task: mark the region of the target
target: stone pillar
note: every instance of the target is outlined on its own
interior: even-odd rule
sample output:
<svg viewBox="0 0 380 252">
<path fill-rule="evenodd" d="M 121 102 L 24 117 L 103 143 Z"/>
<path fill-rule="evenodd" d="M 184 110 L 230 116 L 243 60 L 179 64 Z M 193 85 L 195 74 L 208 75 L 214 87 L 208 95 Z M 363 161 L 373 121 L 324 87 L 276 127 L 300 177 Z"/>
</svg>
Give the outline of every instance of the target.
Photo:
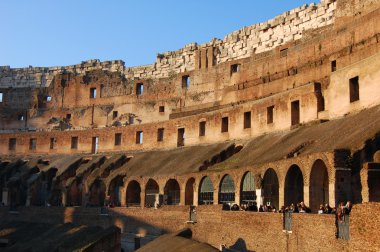
<svg viewBox="0 0 380 252">
<path fill-rule="evenodd" d="M 332 207 L 336 206 L 335 205 L 335 183 L 333 182 L 334 183 L 329 183 L 329 205 Z"/>
<path fill-rule="evenodd" d="M 8 204 L 8 188 L 4 187 L 6 188 L 3 188 L 2 195 L 2 202 L 6 207 Z"/>
<path fill-rule="evenodd" d="M 66 207 L 67 205 L 67 192 L 66 188 L 63 188 L 61 193 L 62 201 L 62 203 L 61 201 L 63 207 Z"/>
<path fill-rule="evenodd" d="M 237 189 L 235 191 L 235 204 L 240 205 L 240 191 L 241 190 Z"/>
<path fill-rule="evenodd" d="M 310 207 L 310 190 L 309 192 L 310 188 L 309 185 L 304 185 L 303 190 L 304 193 L 303 197 L 303 201 L 306 206 Z"/>
<path fill-rule="evenodd" d="M 213 196 L 213 203 L 214 205 L 218 205 L 219 197 L 219 191 L 214 189 Z"/>
<path fill-rule="evenodd" d="M 364 163 L 362 168 L 360 172 L 360 176 L 362 188 L 361 192 L 362 200 L 363 203 L 368 202 L 369 202 L 369 194 L 368 177 L 368 163 Z"/>
<path fill-rule="evenodd" d="M 198 190 L 194 182 L 194 186 L 193 191 L 194 192 L 193 197 L 193 205 L 198 206 Z"/>
<path fill-rule="evenodd" d="M 263 203 L 263 189 L 256 189 L 256 198 L 257 206 L 260 207 L 260 205 L 264 204 Z"/>
<path fill-rule="evenodd" d="M 146 207 L 145 206 L 145 188 L 142 188 L 140 194 L 141 209 L 142 208 Z"/>
<path fill-rule="evenodd" d="M 181 189 L 180 190 L 180 200 L 179 204 L 180 206 L 184 206 L 185 204 L 185 189 L 183 188 Z"/>
<path fill-rule="evenodd" d="M 126 207 L 126 188 L 122 187 L 119 187 L 119 197 L 120 197 L 119 201 L 122 207 Z"/>
<path fill-rule="evenodd" d="M 284 206 L 285 204 L 285 197 L 284 199 L 285 195 L 285 188 L 280 186 L 279 189 L 279 208 L 280 210 L 281 206 Z"/>
</svg>

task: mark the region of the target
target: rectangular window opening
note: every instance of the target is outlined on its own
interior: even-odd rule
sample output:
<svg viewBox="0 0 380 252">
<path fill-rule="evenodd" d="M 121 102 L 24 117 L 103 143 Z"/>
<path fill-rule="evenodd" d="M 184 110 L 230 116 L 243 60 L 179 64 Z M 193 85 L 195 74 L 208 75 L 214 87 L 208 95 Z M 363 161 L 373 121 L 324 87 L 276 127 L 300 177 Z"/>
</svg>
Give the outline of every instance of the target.
<svg viewBox="0 0 380 252">
<path fill-rule="evenodd" d="M 78 149 L 78 137 L 72 137 L 71 140 L 71 149 Z"/>
<path fill-rule="evenodd" d="M 31 138 L 29 144 L 29 150 L 36 150 L 37 144 L 37 139 L 35 138 Z"/>
<path fill-rule="evenodd" d="M 46 102 L 51 102 L 52 98 L 51 96 L 47 96 L 46 98 Z"/>
<path fill-rule="evenodd" d="M 95 99 L 97 95 L 96 88 L 90 88 L 90 97 L 91 99 Z"/>
<path fill-rule="evenodd" d="M 128 121 L 130 125 L 134 124 L 134 116 L 129 116 L 129 117 Z"/>
<path fill-rule="evenodd" d="M 142 144 L 143 142 L 143 131 L 137 131 L 136 134 L 136 144 Z"/>
<path fill-rule="evenodd" d="M 136 95 L 140 96 L 141 95 L 142 95 L 144 91 L 144 87 L 143 83 L 137 83 L 136 86 Z"/>
<path fill-rule="evenodd" d="M 249 111 L 247 112 L 245 112 L 244 115 L 244 129 L 251 128 L 251 112 Z"/>
<path fill-rule="evenodd" d="M 298 99 L 297 101 L 295 101 L 291 102 L 291 126 L 296 125 L 300 123 L 300 104 Z"/>
<path fill-rule="evenodd" d="M 9 141 L 9 150 L 12 151 L 16 150 L 16 142 L 17 144 L 16 138 L 10 138 Z"/>
<path fill-rule="evenodd" d="M 354 102 L 359 100 L 359 77 L 357 76 L 355 77 L 350 79 L 349 82 L 350 99 L 350 103 Z"/>
<path fill-rule="evenodd" d="M 267 124 L 272 124 L 274 120 L 274 106 L 269 106 L 271 107 L 267 107 Z"/>
<path fill-rule="evenodd" d="M 122 141 L 122 133 L 115 133 L 115 146 L 120 146 Z"/>
<path fill-rule="evenodd" d="M 18 115 L 18 120 L 20 121 L 24 121 L 24 116 L 22 115 Z"/>
<path fill-rule="evenodd" d="M 112 117 L 113 119 L 114 120 L 118 118 L 118 111 L 113 111 Z"/>
<path fill-rule="evenodd" d="M 182 76 L 182 88 L 187 89 L 190 87 L 190 76 L 188 75 L 184 75 L 186 76 Z"/>
<path fill-rule="evenodd" d="M 165 107 L 163 106 L 159 106 L 159 111 L 160 113 L 164 113 L 165 111 Z"/>
<path fill-rule="evenodd" d="M 231 75 L 240 71 L 240 64 L 234 64 L 232 65 L 231 66 Z"/>
<path fill-rule="evenodd" d="M 66 118 L 67 120 L 71 120 L 71 116 L 72 118 L 71 114 L 66 114 Z"/>
<path fill-rule="evenodd" d="M 57 139 L 55 138 L 50 138 L 50 149 L 56 149 L 56 145 Z"/>
<path fill-rule="evenodd" d="M 199 136 L 205 136 L 206 130 L 206 121 L 203 121 L 199 122 Z"/>
<path fill-rule="evenodd" d="M 336 60 L 333 60 L 331 63 L 331 71 L 334 72 L 337 70 Z"/>
<path fill-rule="evenodd" d="M 229 125 L 228 117 L 223 117 L 222 119 L 221 132 L 224 133 L 224 132 L 228 132 L 228 123 Z"/>
<path fill-rule="evenodd" d="M 159 128 L 157 132 L 157 140 L 158 142 L 162 142 L 164 139 L 164 128 Z"/>
<path fill-rule="evenodd" d="M 280 50 L 280 57 L 286 57 L 288 54 L 288 48 L 287 48 Z"/>
<path fill-rule="evenodd" d="M 180 128 L 178 129 L 177 140 L 177 147 L 181 147 L 184 146 L 185 142 L 185 128 Z"/>
<path fill-rule="evenodd" d="M 3 101 L 3 94 L 4 93 L 0 92 L 0 103 L 4 102 Z"/>
</svg>

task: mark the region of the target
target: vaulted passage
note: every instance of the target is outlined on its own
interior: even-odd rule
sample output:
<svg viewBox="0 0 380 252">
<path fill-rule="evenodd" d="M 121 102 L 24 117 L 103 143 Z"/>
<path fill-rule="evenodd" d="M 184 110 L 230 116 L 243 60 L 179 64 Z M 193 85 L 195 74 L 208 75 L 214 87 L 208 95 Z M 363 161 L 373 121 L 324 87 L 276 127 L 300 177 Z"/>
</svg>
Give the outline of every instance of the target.
<svg viewBox="0 0 380 252">
<path fill-rule="evenodd" d="M 300 169 L 297 165 L 292 165 L 289 169 L 286 176 L 285 183 L 285 205 L 288 206 L 292 204 L 292 203 L 296 205 L 298 203 L 302 202 L 303 200 L 303 188 L 304 184 L 303 177 L 302 173 Z"/>
<path fill-rule="evenodd" d="M 263 200 L 264 204 L 274 206 L 277 210 L 279 207 L 279 183 L 277 175 L 275 171 L 271 168 L 266 171 L 264 175 L 262 187 L 264 192 L 263 194 L 264 198 Z"/>
<path fill-rule="evenodd" d="M 194 203 L 194 192 L 195 180 L 194 178 L 190 178 L 187 182 L 186 184 L 185 193 L 185 205 L 193 205 Z"/>
<path fill-rule="evenodd" d="M 82 185 L 81 180 L 80 178 L 76 178 L 71 184 L 68 190 L 67 197 L 67 205 L 70 206 L 81 206 L 82 204 Z"/>
<path fill-rule="evenodd" d="M 256 200 L 256 193 L 255 188 L 254 177 L 252 173 L 250 172 L 248 172 L 244 175 L 241 186 L 240 198 L 241 204 L 246 204 L 252 202 Z"/>
<path fill-rule="evenodd" d="M 233 180 L 231 176 L 229 175 L 225 175 L 221 181 L 219 191 L 219 204 L 228 203 L 234 203 L 235 201 L 235 185 Z"/>
<path fill-rule="evenodd" d="M 106 191 L 106 187 L 103 181 L 99 179 L 96 179 L 92 185 L 91 184 L 89 195 L 89 205 L 92 206 L 104 206 L 105 200 Z"/>
<path fill-rule="evenodd" d="M 130 181 L 127 187 L 126 196 L 126 205 L 129 206 L 140 206 L 141 202 L 141 189 L 140 185 L 137 181 L 133 180 L 134 181 Z"/>
<path fill-rule="evenodd" d="M 153 207 L 156 200 L 156 195 L 160 194 L 159 193 L 159 188 L 158 184 L 155 180 L 151 179 L 150 178 L 146 185 L 145 194 L 145 205 L 148 207 Z"/>
<path fill-rule="evenodd" d="M 327 168 L 325 164 L 322 160 L 316 160 L 312 167 L 310 178 L 310 207 L 313 212 L 317 212 L 319 209 L 319 205 L 322 204 L 328 204 L 329 202 L 329 181 Z"/>
<path fill-rule="evenodd" d="M 179 205 L 180 201 L 180 188 L 178 182 L 174 179 L 169 179 L 166 184 L 164 188 L 164 193 L 166 196 L 166 204 L 169 205 Z"/>
<path fill-rule="evenodd" d="M 123 176 L 116 176 L 111 182 L 109 186 L 109 188 L 110 204 L 111 204 L 115 206 L 121 206 L 121 191 L 123 187 Z"/>
<path fill-rule="evenodd" d="M 213 196 L 214 190 L 213 185 L 211 179 L 207 176 L 203 178 L 202 179 L 200 185 L 199 193 L 199 197 L 198 201 L 199 205 L 206 204 L 213 204 Z"/>
</svg>

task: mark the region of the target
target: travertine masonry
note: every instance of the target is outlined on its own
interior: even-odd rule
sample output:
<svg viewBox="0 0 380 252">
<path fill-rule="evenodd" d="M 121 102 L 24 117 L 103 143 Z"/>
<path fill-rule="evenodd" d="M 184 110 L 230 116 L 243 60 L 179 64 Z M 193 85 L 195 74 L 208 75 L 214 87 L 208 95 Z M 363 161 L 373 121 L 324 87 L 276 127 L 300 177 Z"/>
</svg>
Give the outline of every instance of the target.
<svg viewBox="0 0 380 252">
<path fill-rule="evenodd" d="M 133 79 L 162 78 L 169 77 L 178 73 L 190 71 L 196 69 L 196 51 L 211 47 L 208 57 L 213 57 L 215 64 L 219 64 L 224 62 L 248 57 L 252 55 L 268 51 L 292 41 L 300 39 L 303 37 L 306 31 L 326 26 L 334 23 L 335 18 L 336 0 L 323 0 L 318 4 L 305 5 L 284 13 L 266 22 L 252 25 L 241 29 L 227 35 L 223 40 L 217 39 L 213 39 L 208 43 L 199 45 L 192 43 L 179 50 L 172 52 L 167 52 L 157 55 L 157 59 L 154 64 L 129 68 L 125 68 L 123 60 L 101 62 L 98 60 L 88 60 L 74 66 L 45 68 L 33 67 L 13 69 L 8 66 L 0 67 L 0 88 L 15 87 L 48 87 L 51 83 L 55 74 L 67 72 L 78 74 L 82 74 L 88 71 L 99 69 L 106 70 L 113 72 L 121 72 L 128 78 Z"/>
</svg>

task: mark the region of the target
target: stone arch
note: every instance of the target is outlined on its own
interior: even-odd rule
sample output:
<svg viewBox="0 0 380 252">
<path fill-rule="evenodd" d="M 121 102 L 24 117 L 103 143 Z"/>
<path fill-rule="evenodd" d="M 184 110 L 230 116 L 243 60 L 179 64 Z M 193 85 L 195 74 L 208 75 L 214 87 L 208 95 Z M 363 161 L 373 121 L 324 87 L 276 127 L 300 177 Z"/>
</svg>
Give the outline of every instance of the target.
<svg viewBox="0 0 380 252">
<path fill-rule="evenodd" d="M 206 176 L 201 179 L 201 181 L 199 187 L 198 199 L 198 203 L 199 205 L 206 204 L 213 204 L 214 196 L 214 191 L 213 184 L 209 176 Z"/>
<path fill-rule="evenodd" d="M 156 200 L 156 195 L 160 194 L 159 193 L 159 187 L 158 183 L 154 180 L 153 179 L 149 179 L 145 187 L 145 205 L 148 207 L 153 207 Z"/>
<path fill-rule="evenodd" d="M 174 179 L 169 179 L 166 183 L 164 189 L 164 193 L 166 197 L 166 202 L 164 202 L 168 205 L 179 205 L 180 201 L 180 187 L 178 181 Z"/>
<path fill-rule="evenodd" d="M 293 204 L 291 203 L 296 204 L 303 201 L 304 197 L 304 180 L 302 172 L 298 165 L 292 165 L 288 170 L 285 179 L 285 200 L 284 202 L 286 206 Z"/>
<path fill-rule="evenodd" d="M 317 212 L 320 204 L 324 204 L 329 203 L 329 177 L 327 167 L 321 159 L 317 159 L 314 163 L 311 169 L 310 177 L 310 181 L 309 185 L 310 185 L 309 193 L 310 207 L 313 212 Z"/>
<path fill-rule="evenodd" d="M 230 203 L 234 203 L 235 201 L 235 184 L 233 178 L 228 174 L 226 174 L 222 179 L 219 186 L 219 194 L 218 201 L 219 204 Z"/>
<path fill-rule="evenodd" d="M 380 150 L 379 150 L 375 152 L 373 157 L 373 161 L 376 163 L 380 163 Z"/>
<path fill-rule="evenodd" d="M 240 192 L 240 203 L 243 204 L 252 203 L 250 202 L 256 201 L 256 194 L 255 179 L 253 173 L 248 171 L 243 176 L 241 181 Z"/>
<path fill-rule="evenodd" d="M 104 206 L 105 204 L 106 191 L 106 187 L 104 181 L 98 178 L 97 177 L 90 187 L 89 192 L 89 205 L 92 206 Z"/>
<path fill-rule="evenodd" d="M 186 181 L 185 192 L 185 205 L 193 205 L 194 203 L 194 196 L 195 178 L 191 177 L 193 178 L 188 179 L 187 183 Z"/>
<path fill-rule="evenodd" d="M 270 168 L 268 169 L 267 169 L 265 173 L 262 181 L 263 197 L 263 203 L 267 205 L 271 205 L 277 209 L 279 209 L 279 180 L 277 174 L 274 169 Z"/>
<path fill-rule="evenodd" d="M 82 204 L 82 196 L 83 188 L 82 179 L 80 178 L 75 178 L 73 182 L 68 186 L 67 197 L 67 205 L 70 206 L 81 206 Z"/>
<path fill-rule="evenodd" d="M 128 184 L 126 192 L 126 202 L 127 206 L 140 206 L 141 204 L 141 189 L 140 184 L 135 180 L 133 180 L 128 183 Z"/>
<path fill-rule="evenodd" d="M 121 191 L 124 185 L 124 181 L 123 180 L 125 176 L 123 175 L 119 175 L 117 176 L 111 180 L 110 184 L 109 182 L 108 194 L 110 197 L 110 204 L 114 205 L 115 206 L 121 206 Z"/>
</svg>

